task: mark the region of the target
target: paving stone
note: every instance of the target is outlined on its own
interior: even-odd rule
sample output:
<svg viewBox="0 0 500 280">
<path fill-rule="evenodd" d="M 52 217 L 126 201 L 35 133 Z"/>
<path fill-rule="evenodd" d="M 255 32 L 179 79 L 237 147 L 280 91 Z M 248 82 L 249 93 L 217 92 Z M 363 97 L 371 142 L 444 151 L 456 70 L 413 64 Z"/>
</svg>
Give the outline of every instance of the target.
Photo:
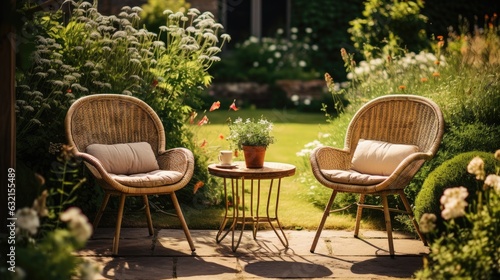
<svg viewBox="0 0 500 280">
<path fill-rule="evenodd" d="M 394 236 L 395 258 L 388 256 L 388 244 L 385 231 L 360 231 L 360 238 L 354 238 L 351 231 L 323 230 L 314 254 L 309 251 L 316 231 L 285 231 L 290 246 L 286 249 L 272 230 L 260 230 L 255 240 L 250 230 L 244 231 L 240 245 L 234 253 L 231 248 L 231 236 L 229 235 L 218 244 L 215 239 L 217 230 L 190 230 L 196 248 L 196 252 L 191 252 L 183 231 L 174 229 L 158 229 L 154 236 L 149 236 L 146 229 L 124 228 L 122 231 L 118 256 L 111 256 L 111 251 L 114 229 L 98 229 L 85 248 L 78 252 L 79 256 L 97 262 L 103 269 L 99 279 L 257 279 L 261 278 L 278 279 L 411 279 L 414 272 L 422 267 L 423 257 L 429 252 L 422 242 L 412 236 L 395 232 Z"/>
</svg>

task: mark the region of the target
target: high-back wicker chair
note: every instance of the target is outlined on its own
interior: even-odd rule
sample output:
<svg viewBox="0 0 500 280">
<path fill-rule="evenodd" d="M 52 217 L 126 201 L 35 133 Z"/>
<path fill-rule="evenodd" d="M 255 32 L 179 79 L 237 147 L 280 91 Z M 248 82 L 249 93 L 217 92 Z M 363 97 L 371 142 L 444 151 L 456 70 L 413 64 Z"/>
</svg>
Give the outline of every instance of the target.
<svg viewBox="0 0 500 280">
<path fill-rule="evenodd" d="M 148 195 L 169 194 L 191 249 L 195 249 L 190 233 L 184 218 L 176 196 L 175 191 L 185 187 L 193 176 L 194 166 L 194 158 L 192 152 L 185 148 L 173 148 L 165 151 L 166 138 L 164 128 L 159 118 L 152 108 L 142 101 L 134 97 L 116 94 L 97 94 L 83 97 L 75 101 L 68 110 L 65 121 L 66 135 L 75 155 L 82 159 L 98 183 L 105 190 L 105 196 L 92 225 L 96 229 L 111 195 L 116 195 L 120 197 L 112 253 L 118 254 L 120 232 L 126 196 L 142 196 L 145 206 L 149 234 L 153 235 L 153 227 L 148 199 Z"/>
<path fill-rule="evenodd" d="M 358 236 L 361 217 L 363 208 L 383 210 L 388 238 L 390 256 L 394 257 L 390 212 L 396 212 L 408 214 L 414 225 L 420 238 L 426 244 L 425 240 L 420 232 L 409 203 L 404 193 L 405 188 L 426 160 L 431 159 L 437 151 L 443 136 L 444 126 L 443 117 L 439 107 L 432 101 L 423 97 L 411 95 L 386 95 L 375 99 L 362 106 L 354 116 L 348 127 L 345 141 L 344 150 L 326 146 L 317 148 L 310 154 L 310 162 L 314 176 L 321 184 L 333 190 L 316 233 L 311 249 L 313 253 L 329 213 L 345 209 L 331 210 L 337 192 L 354 193 L 359 195 L 354 236 Z M 399 195 L 407 210 L 389 209 L 387 195 Z M 375 195 L 381 197 L 382 205 L 373 205 L 365 204 L 366 195 Z"/>
</svg>

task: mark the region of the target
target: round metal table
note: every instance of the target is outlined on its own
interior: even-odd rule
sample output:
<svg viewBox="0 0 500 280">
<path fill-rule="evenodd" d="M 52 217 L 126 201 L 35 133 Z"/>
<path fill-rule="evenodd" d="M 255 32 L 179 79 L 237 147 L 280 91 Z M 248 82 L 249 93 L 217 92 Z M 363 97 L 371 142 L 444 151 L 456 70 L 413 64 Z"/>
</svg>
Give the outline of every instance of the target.
<svg viewBox="0 0 500 280">
<path fill-rule="evenodd" d="M 207 169 L 211 175 L 223 178 L 225 205 L 225 214 L 218 232 L 215 238 L 218 244 L 226 237 L 228 233 L 232 232 L 232 249 L 234 253 L 240 244 L 244 229 L 246 224 L 251 224 L 253 232 L 253 238 L 256 239 L 259 223 L 268 223 L 274 231 L 284 246 L 288 248 L 288 242 L 278 218 L 278 208 L 281 183 L 282 178 L 295 175 L 296 166 L 290 164 L 274 162 L 265 162 L 263 168 L 246 168 L 245 162 L 235 162 L 230 166 L 224 166 L 217 164 L 210 164 Z M 262 190 L 261 183 L 262 180 L 270 180 L 266 202 L 265 212 L 262 216 L 260 212 L 261 194 Z M 239 236 L 235 241 L 235 235 L 238 225 L 241 225 Z M 249 206 L 245 202 L 245 197 L 250 197 Z M 250 181 L 250 186 L 246 188 L 245 181 Z M 229 220 L 232 220 L 230 225 L 226 230 L 226 226 Z M 277 179 L 277 185 L 273 193 L 274 184 Z M 230 186 L 230 192 L 227 191 Z M 277 227 L 272 223 L 276 223 Z"/>
</svg>

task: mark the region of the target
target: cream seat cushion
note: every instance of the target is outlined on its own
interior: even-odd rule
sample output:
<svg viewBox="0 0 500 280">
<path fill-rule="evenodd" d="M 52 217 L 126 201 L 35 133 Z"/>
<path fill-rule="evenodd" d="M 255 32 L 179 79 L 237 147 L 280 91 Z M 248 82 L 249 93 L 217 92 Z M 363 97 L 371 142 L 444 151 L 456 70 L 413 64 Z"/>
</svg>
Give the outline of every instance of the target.
<svg viewBox="0 0 500 280">
<path fill-rule="evenodd" d="M 150 144 L 146 142 L 137 142 L 133 143 L 125 143 L 108 145 L 100 144 L 91 144 L 86 148 L 86 152 L 97 158 L 101 163 L 106 171 L 113 174 L 124 174 L 126 175 L 150 172 L 154 170 L 158 170 L 159 166 L 154 153 Z"/>
<path fill-rule="evenodd" d="M 418 147 L 414 145 L 400 144 L 394 144 L 381 141 L 360 139 L 355 150 L 351 163 L 351 169 L 360 173 L 376 175 L 389 176 L 406 157 L 419 151 Z"/>
<path fill-rule="evenodd" d="M 127 175 L 122 175 L 110 174 L 111 177 L 118 182 L 124 185 L 134 187 L 152 187 L 170 185 L 178 182 L 183 178 L 183 174 L 177 171 L 165 170 L 154 170 L 154 171 L 143 173 Z"/>
<path fill-rule="evenodd" d="M 330 181 L 343 184 L 362 185 L 374 185 L 380 183 L 388 178 L 388 176 L 372 175 L 366 174 L 362 174 L 353 170 L 328 170 L 325 169 L 320 172 Z"/>
</svg>

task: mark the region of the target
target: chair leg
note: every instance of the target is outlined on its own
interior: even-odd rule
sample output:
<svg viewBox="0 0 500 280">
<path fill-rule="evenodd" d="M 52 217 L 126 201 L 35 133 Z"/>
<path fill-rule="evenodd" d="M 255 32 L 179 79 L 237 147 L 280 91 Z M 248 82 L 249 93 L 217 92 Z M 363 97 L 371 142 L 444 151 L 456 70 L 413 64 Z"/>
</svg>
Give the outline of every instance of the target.
<svg viewBox="0 0 500 280">
<path fill-rule="evenodd" d="M 145 203 L 145 209 L 147 221 L 149 233 L 149 234 L 151 237 L 154 233 L 153 225 L 151 215 L 149 203 L 147 194 L 146 196 L 145 194 L 143 197 L 144 205 Z"/>
<path fill-rule="evenodd" d="M 338 192 L 334 190 L 326 206 L 320 223 L 315 236 L 309 252 L 314 253 L 316 247 L 323 228 L 327 218 L 329 216 L 332 205 L 335 197 L 337 193 Z"/>
<path fill-rule="evenodd" d="M 118 253 L 119 242 L 120 236 L 121 226 L 123 215 L 126 196 L 126 195 L 121 194 L 123 195 L 120 195 L 120 200 L 119 204 L 118 213 L 115 230 L 115 233 L 113 243 L 112 255 L 117 255 Z"/>
<path fill-rule="evenodd" d="M 359 234 L 360 223 L 362 215 L 363 207 L 363 205 L 365 201 L 365 196 L 364 194 L 360 194 L 357 210 L 355 228 L 354 233 L 354 237 L 356 237 L 357 238 Z"/>
<path fill-rule="evenodd" d="M 104 212 L 108 202 L 111 195 L 111 194 L 106 192 L 102 202 L 100 208 L 97 213 L 93 223 L 93 230 L 95 231 L 97 228 L 101 218 Z"/>
<path fill-rule="evenodd" d="M 414 217 L 413 212 L 411 208 L 411 206 L 405 194 L 404 195 L 404 191 L 400 191 L 399 194 L 400 197 L 405 207 L 409 217 L 413 224 L 420 239 L 421 239 L 425 246 L 428 246 L 427 241 L 425 237 L 421 232 L 418 224 Z"/>
<path fill-rule="evenodd" d="M 193 253 L 196 249 L 192 240 L 189 229 L 188 228 L 181 209 L 176 196 L 174 192 L 171 193 L 171 198 L 173 203 L 182 227 L 184 231 L 185 235 L 190 247 Z"/>
<path fill-rule="evenodd" d="M 390 213 L 390 209 L 389 209 L 387 196 L 386 194 L 382 194 L 381 196 L 382 200 L 384 216 L 386 227 L 387 234 L 388 238 L 389 251 L 392 259 L 393 257 L 394 259 L 394 251 L 393 240 L 392 229 Z"/>
</svg>

